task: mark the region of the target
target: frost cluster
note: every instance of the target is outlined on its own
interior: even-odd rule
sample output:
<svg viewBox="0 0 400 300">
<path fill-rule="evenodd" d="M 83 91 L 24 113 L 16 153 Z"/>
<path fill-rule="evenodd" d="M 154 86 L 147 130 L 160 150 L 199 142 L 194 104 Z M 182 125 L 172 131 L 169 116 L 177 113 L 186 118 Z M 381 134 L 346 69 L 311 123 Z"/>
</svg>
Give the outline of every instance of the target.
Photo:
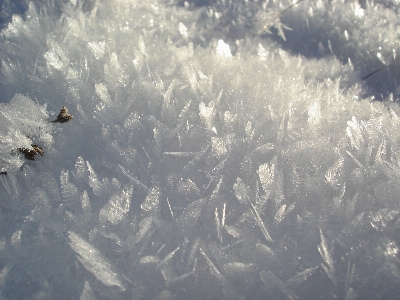
<svg viewBox="0 0 400 300">
<path fill-rule="evenodd" d="M 302 1 L 280 15 L 294 1 L 222 0 L 211 1 L 115 0 L 22 1 L 4 1 L 2 8 L 5 22 L 0 37 L 0 204 L 0 299 L 86 299 L 395 299 L 400 285 L 400 110 L 398 98 L 398 6 L 396 1 Z M 31 161 L 18 149 L 29 149 L 39 145 L 45 153 Z M 51 123 L 64 106 L 74 118 L 66 123 Z M 7 18 L 15 7 L 21 7 L 26 10 Z"/>
</svg>

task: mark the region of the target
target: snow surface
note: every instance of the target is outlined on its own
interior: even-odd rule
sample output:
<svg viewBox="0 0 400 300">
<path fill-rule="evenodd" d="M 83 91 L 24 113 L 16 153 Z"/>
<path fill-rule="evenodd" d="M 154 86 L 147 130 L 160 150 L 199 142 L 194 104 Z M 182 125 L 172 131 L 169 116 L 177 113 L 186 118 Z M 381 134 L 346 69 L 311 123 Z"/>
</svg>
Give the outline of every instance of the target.
<svg viewBox="0 0 400 300">
<path fill-rule="evenodd" d="M 279 15 L 294 2 L 283 0 L 217 0 L 213 1 L 121 0 L 55 0 L 19 1 L 3 0 L 1 4 L 0 67 L 0 172 L 0 299 L 358 299 L 399 299 L 400 273 L 400 150 L 399 63 L 396 52 L 400 50 L 398 1 L 304 0 Z M 64 105 L 73 117 L 68 123 L 53 122 Z M 32 144 L 41 147 L 44 153 L 29 161 L 21 151 L 32 151 Z"/>
</svg>

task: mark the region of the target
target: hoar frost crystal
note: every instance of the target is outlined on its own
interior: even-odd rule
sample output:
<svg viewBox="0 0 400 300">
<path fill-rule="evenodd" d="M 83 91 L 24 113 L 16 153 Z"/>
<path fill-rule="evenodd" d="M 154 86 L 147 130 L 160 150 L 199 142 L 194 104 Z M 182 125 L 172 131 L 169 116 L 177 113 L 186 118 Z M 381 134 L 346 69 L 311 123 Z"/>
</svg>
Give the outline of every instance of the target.
<svg viewBox="0 0 400 300">
<path fill-rule="evenodd" d="M 397 82 L 398 5 L 394 2 L 320 1 L 302 1 L 280 15 L 293 1 L 136 1 L 118 0 L 30 1 L 20 0 L 21 6 L 27 10 L 5 22 L 0 39 L 0 137 L 0 225 L 0 292 L 3 299 L 210 299 L 397 299 L 400 280 L 399 245 L 400 127 Z M 16 8 L 10 1 L 2 1 L 3 16 Z"/>
</svg>

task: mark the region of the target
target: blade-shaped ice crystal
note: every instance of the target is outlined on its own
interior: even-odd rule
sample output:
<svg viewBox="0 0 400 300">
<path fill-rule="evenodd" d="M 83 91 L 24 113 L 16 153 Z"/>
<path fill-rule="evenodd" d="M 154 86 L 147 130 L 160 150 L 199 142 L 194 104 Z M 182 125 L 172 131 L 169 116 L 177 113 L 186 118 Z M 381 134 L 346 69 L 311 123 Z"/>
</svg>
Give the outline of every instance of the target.
<svg viewBox="0 0 400 300">
<path fill-rule="evenodd" d="M 258 173 L 260 178 L 261 184 L 265 192 L 266 191 L 267 192 L 271 187 L 275 181 L 275 166 L 273 163 L 271 166 L 267 163 L 259 166 Z"/>
<path fill-rule="evenodd" d="M 325 175 L 325 177 L 328 183 L 334 188 L 338 188 L 342 180 L 341 179 L 343 171 L 344 164 L 344 160 L 345 159 L 341 158 L 339 160 L 335 162 L 335 164 L 330 167 L 327 171 Z"/>
<path fill-rule="evenodd" d="M 214 102 L 212 101 L 207 105 L 203 102 L 202 101 L 199 105 L 199 110 L 200 116 L 205 124 L 206 124 L 207 128 L 212 131 L 216 131 L 215 127 L 214 126 L 214 119 L 216 115 L 216 111 L 214 107 Z"/>
<path fill-rule="evenodd" d="M 140 52 L 144 55 L 146 55 L 146 48 L 143 37 L 144 36 L 140 35 L 138 40 L 138 44 Z"/>
<path fill-rule="evenodd" d="M 196 261 L 194 263 L 193 270 L 190 272 L 180 275 L 169 280 L 165 282 L 166 286 L 169 287 L 176 285 L 183 282 L 184 280 L 190 276 L 195 274 L 197 265 L 197 258 Z"/>
<path fill-rule="evenodd" d="M 317 126 L 318 126 L 322 118 L 321 113 L 321 111 L 320 102 L 316 101 L 308 108 L 308 122 L 310 127 Z"/>
<path fill-rule="evenodd" d="M 229 45 L 227 44 L 222 40 L 218 40 L 218 44 L 216 49 L 217 55 L 224 57 L 232 57 L 231 51 Z"/>
<path fill-rule="evenodd" d="M 208 265 L 210 269 L 211 274 L 215 276 L 223 287 L 224 289 L 223 288 L 225 295 L 233 296 L 231 295 L 232 291 L 230 285 L 228 281 L 225 277 L 215 265 L 202 248 L 200 248 L 200 252 L 205 258 Z"/>
<path fill-rule="evenodd" d="M 228 134 L 222 137 L 212 137 L 211 140 L 212 150 L 213 154 L 217 157 L 222 157 L 229 152 L 232 148 L 235 138 L 235 134 Z"/>
<path fill-rule="evenodd" d="M 91 211 L 91 206 L 89 197 L 86 190 L 85 189 L 83 193 L 80 197 L 81 204 L 83 212 L 86 214 L 90 213 Z"/>
<path fill-rule="evenodd" d="M 333 263 L 333 261 L 330 249 L 328 247 L 327 242 L 323 234 L 321 228 L 320 230 L 320 236 L 321 242 L 319 246 L 318 245 L 318 250 L 324 262 L 321 265 L 322 267 L 325 271 L 328 276 L 336 286 L 337 282 L 337 281 L 335 273 L 335 269 Z"/>
<path fill-rule="evenodd" d="M 236 198 L 238 199 L 241 204 L 247 204 L 248 198 L 250 197 L 248 188 L 246 186 L 242 181 L 239 177 L 233 187 Z"/>
<path fill-rule="evenodd" d="M 88 42 L 89 49 L 92 51 L 96 59 L 100 59 L 104 56 L 105 52 L 105 42 L 97 42 L 99 43 L 93 42 Z"/>
<path fill-rule="evenodd" d="M 96 93 L 101 100 L 102 100 L 105 105 L 111 105 L 112 103 L 111 98 L 108 92 L 106 85 L 102 83 L 100 83 L 95 85 L 95 89 Z"/>
<path fill-rule="evenodd" d="M 252 209 L 251 210 L 253 214 L 256 221 L 256 222 L 260 228 L 264 236 L 268 242 L 273 243 L 273 241 L 267 230 L 264 223 L 261 218 L 255 207 L 251 201 L 249 201 L 249 203 Z"/>
<path fill-rule="evenodd" d="M 82 157 L 79 156 L 76 161 L 75 164 L 74 179 L 83 181 L 88 182 L 89 178 L 89 170 L 85 162 Z"/>
<path fill-rule="evenodd" d="M 51 49 L 43 55 L 46 60 L 48 65 L 49 72 L 51 72 L 51 67 L 52 67 L 57 70 L 61 71 L 66 72 L 70 64 L 70 61 L 66 53 L 60 44 L 50 39 L 49 39 L 48 43 L 50 44 Z"/>
<path fill-rule="evenodd" d="M 152 217 L 145 217 L 139 224 L 139 226 L 140 228 L 134 237 L 134 242 L 137 243 L 141 241 L 149 232 L 151 232 L 152 227 L 153 223 Z"/>
<path fill-rule="evenodd" d="M 348 127 L 346 128 L 346 132 L 349 138 L 350 138 L 350 142 L 352 147 L 359 151 L 364 148 L 364 137 L 362 131 L 362 127 L 354 115 L 351 120 L 347 122 Z"/>
<path fill-rule="evenodd" d="M 229 234 L 236 238 L 239 238 L 240 236 L 240 232 L 233 226 L 225 225 L 224 228 Z"/>
<path fill-rule="evenodd" d="M 95 300 L 97 299 L 89 283 L 90 282 L 85 281 L 84 288 L 80 297 L 80 300 Z"/>
<path fill-rule="evenodd" d="M 160 201 L 161 192 L 160 191 L 160 187 L 157 185 L 153 185 L 149 190 L 149 191 L 144 201 L 141 205 L 141 208 L 146 211 L 151 211 L 157 208 Z"/>
<path fill-rule="evenodd" d="M 222 228 L 221 226 L 221 222 L 219 218 L 218 208 L 216 206 L 215 211 L 215 219 L 217 231 L 217 236 L 221 244 L 222 244 L 222 231 L 221 233 Z"/>
<path fill-rule="evenodd" d="M 222 267 L 225 273 L 229 274 L 230 275 L 242 275 L 246 276 L 246 274 L 253 272 L 256 270 L 256 265 L 253 263 L 252 263 L 231 262 L 228 263 L 225 263 Z"/>
<path fill-rule="evenodd" d="M 179 249 L 179 247 L 178 247 L 175 249 L 170 253 L 163 259 L 157 264 L 156 269 L 160 269 L 164 267 L 172 258 Z"/>
<path fill-rule="evenodd" d="M 70 247 L 74 250 L 79 261 L 85 268 L 88 271 L 98 280 L 107 286 L 116 286 L 122 291 L 126 290 L 126 284 L 118 273 L 113 265 L 104 257 L 102 253 L 90 244 L 83 239 L 79 237 L 76 233 L 72 231 L 68 231 L 69 243 Z"/>
<path fill-rule="evenodd" d="M 152 256 L 146 256 L 141 258 L 140 261 L 141 264 L 158 264 L 160 260 L 158 256 L 150 255 Z"/>
<path fill-rule="evenodd" d="M 119 63 L 117 54 L 114 52 L 110 54 L 110 59 L 109 63 L 105 64 L 104 69 L 104 79 L 105 81 L 108 86 L 112 87 L 111 90 L 112 90 L 125 84 L 125 78 L 123 69 L 121 67 L 120 63 Z M 97 88 L 96 91 L 97 93 Z"/>
<path fill-rule="evenodd" d="M 267 287 L 268 288 L 276 287 L 280 289 L 288 298 L 288 299 L 293 300 L 299 299 L 297 295 L 292 292 L 288 287 L 286 287 L 284 283 L 270 271 L 266 272 L 267 271 L 261 271 L 260 273 L 260 277 L 261 279 Z"/>
<path fill-rule="evenodd" d="M 194 201 L 188 205 L 187 206 L 182 213 L 178 216 L 177 221 L 178 225 L 182 231 L 186 233 L 186 234 L 190 234 L 192 230 L 194 230 L 197 225 L 198 218 L 200 217 L 201 213 L 208 201 L 206 198 L 201 198 L 199 199 Z"/>
<path fill-rule="evenodd" d="M 72 201 L 77 199 L 77 189 L 75 185 L 70 181 L 70 176 L 68 171 L 62 170 L 60 177 L 60 183 L 62 191 L 62 197 L 68 201 Z"/>
<path fill-rule="evenodd" d="M 249 206 L 251 213 L 252 213 L 257 225 L 260 227 L 261 231 L 268 242 L 272 243 L 273 241 L 259 214 L 259 213 L 256 208 L 252 202 L 250 198 L 251 193 L 249 188 L 239 179 L 241 178 L 237 178 L 237 180 L 234 186 L 235 195 L 240 202 L 245 205 Z"/>
<path fill-rule="evenodd" d="M 100 222 L 104 223 L 105 222 L 110 222 L 113 226 L 119 223 L 126 217 L 129 210 L 131 199 L 133 193 L 133 189 L 127 187 L 118 192 L 112 196 L 106 205 L 100 210 L 99 217 Z"/>
<path fill-rule="evenodd" d="M 289 287 L 295 287 L 299 286 L 306 281 L 309 277 L 313 275 L 319 267 L 317 266 L 318 267 L 308 268 L 306 269 L 297 274 L 286 282 L 286 286 Z"/>
</svg>

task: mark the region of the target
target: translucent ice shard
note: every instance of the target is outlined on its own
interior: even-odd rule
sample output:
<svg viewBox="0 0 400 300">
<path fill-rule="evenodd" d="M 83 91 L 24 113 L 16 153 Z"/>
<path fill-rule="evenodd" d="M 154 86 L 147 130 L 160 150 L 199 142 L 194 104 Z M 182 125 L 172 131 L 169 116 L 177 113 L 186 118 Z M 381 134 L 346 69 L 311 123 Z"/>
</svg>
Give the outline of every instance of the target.
<svg viewBox="0 0 400 300">
<path fill-rule="evenodd" d="M 158 264 L 160 260 L 158 256 L 152 255 L 150 256 L 146 256 L 141 258 L 140 261 L 141 264 Z"/>
<path fill-rule="evenodd" d="M 321 109 L 320 104 L 317 100 L 316 102 L 309 106 L 308 111 L 308 122 L 310 127 L 318 126 L 319 125 L 322 118 L 321 113 Z"/>
<path fill-rule="evenodd" d="M 272 243 L 273 241 L 267 229 L 264 224 L 263 220 L 261 218 L 259 213 L 249 197 L 250 197 L 251 193 L 249 187 L 246 186 L 240 179 L 241 178 L 237 178 L 237 181 L 234 186 L 235 195 L 240 202 L 249 206 L 251 213 L 252 213 L 257 225 L 260 227 L 261 231 L 268 242 Z"/>
<path fill-rule="evenodd" d="M 159 203 L 161 194 L 160 189 L 158 185 L 153 185 L 150 189 L 144 201 L 141 206 L 142 209 L 146 211 L 150 211 L 156 209 Z"/>
<path fill-rule="evenodd" d="M 216 115 L 216 111 L 214 106 L 214 102 L 212 101 L 207 105 L 203 102 L 202 101 L 199 105 L 199 110 L 200 116 L 203 121 L 206 125 L 208 129 L 214 131 L 216 130 L 214 126 L 214 119 Z"/>
<path fill-rule="evenodd" d="M 223 290 L 226 296 L 231 296 L 232 298 L 232 289 L 228 281 L 225 277 L 215 265 L 209 257 L 202 248 L 200 248 L 200 252 L 205 258 L 210 269 L 210 273 L 218 279 L 223 288 Z"/>
<path fill-rule="evenodd" d="M 100 211 L 99 218 L 100 222 L 105 222 L 107 221 L 114 225 L 120 223 L 126 216 L 129 210 L 131 198 L 134 189 L 126 187 L 112 196 L 108 202 Z"/>
<path fill-rule="evenodd" d="M 274 164 L 270 165 L 268 164 L 264 164 L 260 166 L 259 165 L 258 173 L 260 178 L 261 184 L 264 190 L 264 191 L 268 191 L 271 187 L 275 180 L 275 166 Z"/>
<path fill-rule="evenodd" d="M 97 299 L 89 283 L 89 282 L 86 281 L 84 287 L 84 288 L 81 295 L 80 300 L 95 300 Z"/>
<path fill-rule="evenodd" d="M 184 23 L 179 22 L 179 31 L 184 38 L 187 39 L 188 37 L 187 27 L 183 24 Z"/>
<path fill-rule="evenodd" d="M 229 45 L 224 42 L 225 41 L 221 40 L 222 39 L 218 40 L 218 44 L 216 49 L 217 53 L 217 55 L 224 57 L 232 57 L 231 51 Z"/>
<path fill-rule="evenodd" d="M 292 292 L 283 282 L 270 271 L 266 272 L 267 271 L 261 271 L 260 273 L 260 277 L 267 287 L 267 289 L 274 287 L 278 287 L 288 298 L 288 299 L 293 300 L 299 299 L 297 295 Z"/>
<path fill-rule="evenodd" d="M 185 273 L 183 274 L 170 279 L 165 283 L 167 287 L 168 287 L 180 284 L 181 283 L 187 278 L 192 275 L 196 273 L 195 272 L 197 264 L 197 259 L 194 264 L 193 270 L 191 272 Z"/>
<path fill-rule="evenodd" d="M 106 105 L 111 105 L 112 103 L 111 98 L 108 92 L 106 85 L 102 83 L 100 83 L 95 85 L 95 89 L 96 93 L 100 99 L 101 99 L 105 106 Z"/>
<path fill-rule="evenodd" d="M 324 262 L 321 265 L 330 279 L 331 279 L 334 284 L 337 285 L 337 281 L 335 273 L 335 269 L 333 263 L 333 261 L 330 249 L 328 247 L 327 242 L 323 234 L 321 228 L 320 230 L 320 234 L 321 242 L 319 246 L 318 245 L 318 250 Z"/>
<path fill-rule="evenodd" d="M 134 243 L 137 243 L 141 241 L 145 236 L 151 232 L 152 226 L 152 218 L 150 217 L 146 217 L 148 218 L 144 218 L 139 224 L 140 229 L 138 231 L 134 237 L 133 239 Z"/>
<path fill-rule="evenodd" d="M 250 207 L 251 205 L 251 210 L 257 223 L 261 230 L 264 236 L 268 242 L 272 243 L 273 241 L 267 230 L 267 229 L 264 224 L 264 223 L 261 218 L 255 207 L 251 201 L 249 201 Z"/>
<path fill-rule="evenodd" d="M 88 46 L 89 48 L 93 53 L 96 59 L 100 59 L 104 56 L 105 52 L 105 42 L 97 42 L 99 43 L 93 42 L 88 42 Z"/>
<path fill-rule="evenodd" d="M 76 187 L 70 180 L 69 172 L 63 169 L 60 176 L 60 183 L 62 191 L 62 195 L 64 199 L 68 201 L 72 201 L 75 199 L 77 199 L 77 189 Z"/>
<path fill-rule="evenodd" d="M 339 160 L 335 162 L 335 164 L 330 167 L 327 171 L 325 175 L 325 177 L 327 181 L 333 188 L 337 188 L 340 184 L 342 180 L 341 178 L 342 176 L 344 164 L 344 160 L 345 159 L 341 158 Z"/>
<path fill-rule="evenodd" d="M 180 229 L 188 235 L 190 234 L 192 230 L 194 230 L 197 225 L 197 223 L 203 209 L 207 203 L 209 201 L 205 198 L 201 198 L 199 199 L 194 201 L 188 205 L 177 219 L 178 227 L 179 225 Z"/>
<path fill-rule="evenodd" d="M 248 273 L 253 272 L 256 270 L 256 265 L 253 263 L 252 263 L 231 262 L 227 263 L 226 263 L 222 266 L 225 273 L 232 275 L 240 275 L 238 274 L 244 275 Z"/>
<path fill-rule="evenodd" d="M 346 128 L 346 132 L 349 138 L 350 138 L 350 142 L 352 147 L 359 151 L 363 148 L 364 148 L 364 139 L 362 127 L 360 123 L 354 115 L 351 120 L 347 122 L 348 127 Z"/>
<path fill-rule="evenodd" d="M 235 194 L 236 197 L 241 204 L 247 204 L 248 198 L 250 197 L 249 193 L 251 192 L 249 190 L 239 177 L 233 187 Z"/>
<path fill-rule="evenodd" d="M 85 268 L 88 271 L 98 280 L 107 286 L 116 286 L 122 291 L 126 290 L 126 284 L 119 274 L 117 272 L 112 264 L 104 257 L 102 253 L 75 233 L 72 231 L 68 231 L 69 243 L 70 247 L 76 252 L 76 256 L 79 261 Z"/>
<path fill-rule="evenodd" d="M 163 259 L 157 264 L 156 269 L 160 269 L 164 267 L 172 258 L 179 249 L 179 247 L 178 247 L 175 249 L 170 253 Z"/>
<path fill-rule="evenodd" d="M 88 182 L 89 176 L 89 172 L 88 167 L 87 167 L 85 162 L 82 157 L 79 156 L 76 161 L 75 164 L 74 179 L 83 181 Z"/>
<path fill-rule="evenodd" d="M 296 287 L 300 285 L 307 280 L 310 276 L 314 274 L 319 267 L 317 266 L 318 267 L 308 268 L 297 274 L 286 282 L 286 286 L 289 287 Z"/>
<path fill-rule="evenodd" d="M 217 231 L 217 236 L 221 244 L 222 244 L 222 235 L 221 228 L 222 230 L 221 222 L 219 218 L 218 208 L 216 206 L 215 211 L 215 219 Z"/>
<path fill-rule="evenodd" d="M 85 214 L 89 214 L 91 211 L 91 205 L 89 197 L 86 190 L 85 189 L 83 193 L 80 197 L 80 200 L 82 209 Z"/>
<path fill-rule="evenodd" d="M 44 58 L 46 59 L 49 71 L 50 73 L 51 71 L 52 67 L 57 70 L 61 71 L 66 72 L 70 64 L 69 63 L 70 61 L 67 54 L 66 53 L 58 43 L 50 39 L 48 41 L 50 48 L 51 49 L 44 54 Z"/>
</svg>

